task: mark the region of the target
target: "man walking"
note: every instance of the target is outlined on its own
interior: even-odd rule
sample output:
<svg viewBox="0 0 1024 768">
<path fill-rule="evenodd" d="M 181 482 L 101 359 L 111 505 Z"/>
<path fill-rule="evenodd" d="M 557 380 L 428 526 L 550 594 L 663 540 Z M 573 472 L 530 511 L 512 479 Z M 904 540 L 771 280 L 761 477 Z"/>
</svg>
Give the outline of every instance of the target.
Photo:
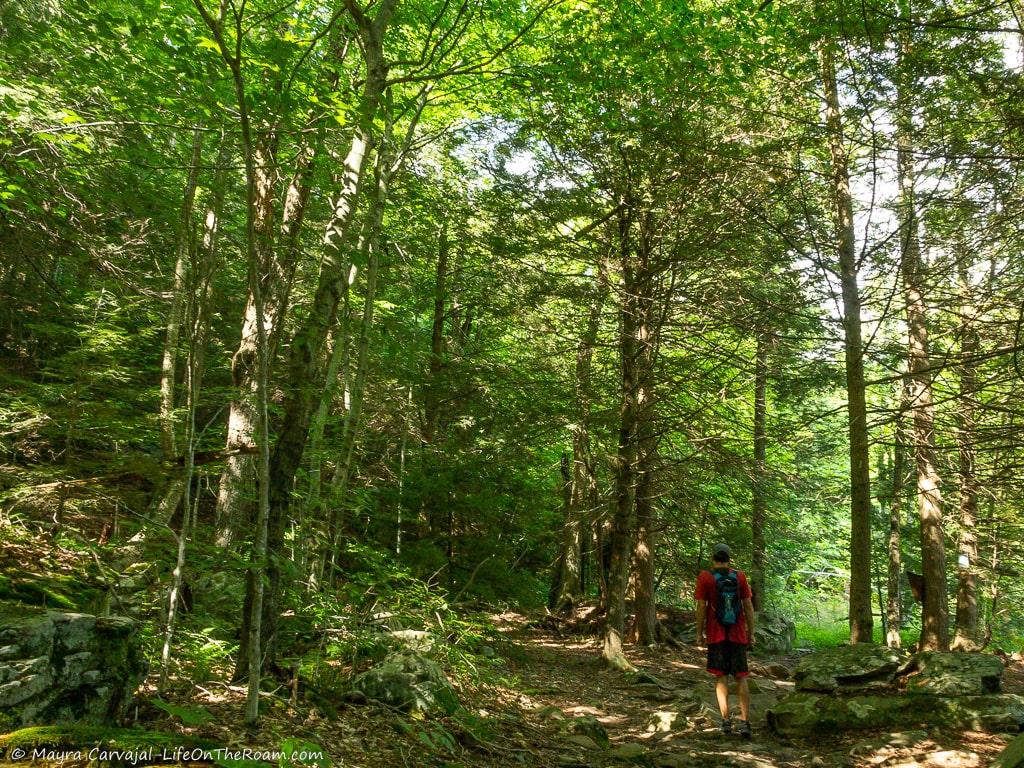
<svg viewBox="0 0 1024 768">
<path fill-rule="evenodd" d="M 743 738 L 752 738 L 749 717 L 750 699 L 748 681 L 747 651 L 753 643 L 755 625 L 751 591 L 744 573 L 730 567 L 731 552 L 726 544 L 718 544 L 712 549 L 712 569 L 702 571 L 698 578 L 695 594 L 697 631 L 696 640 L 698 647 L 707 646 L 707 670 L 717 678 L 716 695 L 722 718 L 721 731 L 726 734 L 732 734 L 728 697 L 728 676 L 732 675 L 737 680 L 741 715 L 738 731 Z"/>
</svg>

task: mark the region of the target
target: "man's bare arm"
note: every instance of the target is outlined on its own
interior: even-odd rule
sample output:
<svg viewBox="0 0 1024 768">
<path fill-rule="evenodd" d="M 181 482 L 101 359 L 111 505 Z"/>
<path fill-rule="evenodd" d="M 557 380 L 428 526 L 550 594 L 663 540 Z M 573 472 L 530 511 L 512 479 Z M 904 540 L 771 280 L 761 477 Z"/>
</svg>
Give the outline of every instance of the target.
<svg viewBox="0 0 1024 768">
<path fill-rule="evenodd" d="M 698 600 L 696 608 L 696 632 L 695 641 L 698 646 L 702 647 L 706 645 L 705 627 L 706 609 L 706 603 Z"/>
<path fill-rule="evenodd" d="M 752 647 L 754 643 L 755 629 L 754 609 L 750 597 L 742 600 L 743 609 L 746 623 L 748 639 L 748 644 Z"/>
</svg>

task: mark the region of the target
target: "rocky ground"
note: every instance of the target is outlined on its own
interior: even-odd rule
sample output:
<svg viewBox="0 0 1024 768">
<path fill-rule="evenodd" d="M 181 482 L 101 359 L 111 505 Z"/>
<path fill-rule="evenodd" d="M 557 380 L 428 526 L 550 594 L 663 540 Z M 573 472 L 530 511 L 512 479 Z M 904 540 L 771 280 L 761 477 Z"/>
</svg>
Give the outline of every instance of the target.
<svg viewBox="0 0 1024 768">
<path fill-rule="evenodd" d="M 1012 736 L 929 727 L 888 732 L 828 733 L 809 739 L 782 740 L 768 730 L 765 712 L 795 687 L 788 672 L 796 666 L 798 655 L 757 658 L 752 665 L 753 739 L 721 735 L 712 679 L 703 669 L 703 654 L 693 647 L 647 649 L 628 646 L 626 652 L 638 673 L 615 672 L 600 664 L 598 637 L 546 629 L 516 613 L 493 617 L 502 638 L 492 649 L 501 660 L 499 677 L 463 675 L 457 693 L 464 710 L 436 719 L 411 716 L 369 700 L 340 699 L 328 707 L 284 686 L 265 695 L 261 728 L 253 733 L 243 727 L 244 688 L 212 683 L 201 687 L 180 679 L 176 695 L 160 697 L 152 686 L 141 690 L 134 713 L 139 724 L 174 743 L 199 740 L 227 747 L 275 750 L 287 743 L 324 745 L 333 765 L 372 768 L 380 766 L 472 766 L 476 768 L 645 765 L 660 768 L 702 768 L 712 766 L 771 768 L 819 766 L 851 768 L 980 768 L 990 765 Z M 1009 693 L 1024 693 L 1024 662 L 1008 656 L 1002 687 Z"/>
<path fill-rule="evenodd" d="M 335 764 L 355 767 L 402 766 L 544 767 L 645 765 L 661 768 L 706 768 L 711 765 L 744 768 L 982 768 L 990 765 L 1012 736 L 934 728 L 889 732 L 827 734 L 809 740 L 783 740 L 768 732 L 765 713 L 771 704 L 794 688 L 782 673 L 796 665 L 797 656 L 761 658 L 753 666 L 753 739 L 720 734 L 712 680 L 703 669 L 703 655 L 694 648 L 627 649 L 627 656 L 640 672 L 634 676 L 605 669 L 600 662 L 597 637 L 564 634 L 534 627 L 523 616 L 507 614 L 495 618 L 505 639 L 497 648 L 507 668 L 505 683 L 458 692 L 467 711 L 463 716 L 434 720 L 419 720 L 371 705 L 344 706 L 335 720 L 327 719 L 314 708 L 290 708 L 277 701 L 260 734 L 238 732 L 242 706 L 242 689 L 211 691 L 204 704 L 217 718 L 211 725 L 187 731 L 225 743 L 272 746 L 283 738 L 306 738 L 326 745 Z M 1009 659 L 1005 689 L 1021 693 L 1022 663 Z"/>
<path fill-rule="evenodd" d="M 537 755 L 537 765 L 613 765 L 628 760 L 659 766 L 748 766 L 752 768 L 823 766 L 906 768 L 978 768 L 989 765 L 1010 739 L 1009 735 L 929 730 L 866 734 L 835 734 L 813 740 L 785 741 L 770 735 L 764 714 L 774 701 L 792 690 L 794 684 L 778 674 L 795 663 L 795 657 L 762 659 L 754 665 L 755 674 L 751 677 L 754 738 L 749 741 L 720 734 L 712 680 L 703 669 L 703 655 L 694 648 L 649 650 L 632 648 L 626 654 L 643 674 L 632 677 L 600 668 L 597 639 L 560 637 L 548 631 L 523 629 L 522 622 L 506 621 L 506 630 L 524 652 L 514 664 L 525 692 L 518 700 L 526 717 L 547 734 L 551 748 Z M 590 716 L 606 730 L 611 745 L 605 750 L 576 737 L 589 726 L 573 724 Z M 1007 680 L 1012 692 L 1020 692 L 1018 669 Z M 665 712 L 681 714 L 669 729 Z"/>
</svg>

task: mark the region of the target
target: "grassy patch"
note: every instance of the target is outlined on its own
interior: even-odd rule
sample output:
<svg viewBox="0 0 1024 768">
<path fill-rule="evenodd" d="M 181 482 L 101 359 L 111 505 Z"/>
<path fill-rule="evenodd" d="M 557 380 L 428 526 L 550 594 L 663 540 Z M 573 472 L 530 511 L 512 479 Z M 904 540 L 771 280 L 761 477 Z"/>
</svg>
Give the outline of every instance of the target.
<svg viewBox="0 0 1024 768">
<path fill-rule="evenodd" d="M 818 649 L 835 647 L 849 641 L 849 624 L 844 620 L 818 623 L 806 622 L 798 622 L 796 626 L 796 647 Z M 907 627 L 900 631 L 902 648 L 911 648 L 916 645 L 920 632 L 918 627 Z M 884 637 L 880 623 L 875 623 L 873 634 L 874 643 L 884 643 Z"/>
</svg>

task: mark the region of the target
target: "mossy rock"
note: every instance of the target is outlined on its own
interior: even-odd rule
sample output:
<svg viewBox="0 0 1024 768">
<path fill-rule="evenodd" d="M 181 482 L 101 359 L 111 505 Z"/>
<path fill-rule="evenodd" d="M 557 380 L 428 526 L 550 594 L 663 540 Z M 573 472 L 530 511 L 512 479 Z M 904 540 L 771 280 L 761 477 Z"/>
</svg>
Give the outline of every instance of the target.
<svg viewBox="0 0 1024 768">
<path fill-rule="evenodd" d="M 0 600 L 23 605 L 42 607 L 58 610 L 82 610 L 95 602 L 101 594 L 101 589 L 84 582 L 78 577 L 66 574 L 56 574 L 40 575 L 21 571 L 15 572 L 0 573 Z"/>
<path fill-rule="evenodd" d="M 607 732 L 603 725 L 592 715 L 584 715 L 570 719 L 564 722 L 563 726 L 572 733 L 578 735 L 585 736 L 593 740 L 600 748 L 607 749 L 610 745 L 610 740 Z"/>
<path fill-rule="evenodd" d="M 124 617 L 97 617 L 86 614 L 49 611 L 41 609 L 23 608 L 0 611 L 0 710 L 11 728 L 78 723 L 99 726 L 123 722 L 135 691 L 146 670 L 136 623 Z"/>
<path fill-rule="evenodd" d="M 766 713 L 769 725 L 776 734 L 787 737 L 833 736 L 838 733 L 882 729 L 891 730 L 927 726 L 995 732 L 1019 732 L 1024 724 L 1024 697 L 1010 694 L 948 697 L 933 696 L 869 695 L 844 696 L 798 692 L 786 697 Z"/>
<path fill-rule="evenodd" d="M 794 622 L 785 616 L 765 611 L 758 615 L 755 625 L 755 652 L 759 654 L 777 655 L 790 653 L 795 645 L 796 637 L 796 626 Z"/>
<path fill-rule="evenodd" d="M 103 746 L 127 750 L 155 747 L 180 747 L 214 749 L 220 745 L 213 742 L 180 734 L 146 730 L 139 728 L 107 728 L 99 726 L 67 725 L 63 726 L 43 726 L 23 728 L 0 736 L 0 749 L 7 751 L 16 748 L 31 750 L 41 748 L 65 748 Z"/>
<path fill-rule="evenodd" d="M 906 651 L 876 645 L 858 644 L 850 646 L 841 646 L 817 652 L 801 659 L 794 673 L 797 691 L 830 692 L 840 690 L 844 692 L 857 692 L 892 687 L 897 673 L 910 657 Z"/>
<path fill-rule="evenodd" d="M 448 716 L 460 710 L 461 705 L 451 684 L 437 663 L 420 655 L 409 652 L 392 654 L 382 663 L 359 675 L 354 682 L 353 688 L 369 698 L 406 712 L 412 711 L 426 714 L 437 713 Z"/>
<path fill-rule="evenodd" d="M 915 655 L 910 666 L 915 673 L 907 677 L 907 692 L 922 695 L 936 695 L 951 696 L 992 694 L 1000 691 L 1004 668 L 1001 660 L 994 655 L 979 653 L 963 653 L 924 651 Z"/>
<path fill-rule="evenodd" d="M 175 752 L 201 750 L 214 751 L 222 746 L 214 742 L 178 734 L 132 728 L 128 729 L 73 725 L 69 726 L 46 726 L 25 728 L 0 737 L 0 751 L 13 759 L 28 760 L 41 765 L 78 764 L 109 767 L 135 766 L 166 763 L 174 759 L 164 755 L 165 749 L 169 756 Z M 22 758 L 17 757 L 16 750 L 22 750 Z"/>
</svg>

